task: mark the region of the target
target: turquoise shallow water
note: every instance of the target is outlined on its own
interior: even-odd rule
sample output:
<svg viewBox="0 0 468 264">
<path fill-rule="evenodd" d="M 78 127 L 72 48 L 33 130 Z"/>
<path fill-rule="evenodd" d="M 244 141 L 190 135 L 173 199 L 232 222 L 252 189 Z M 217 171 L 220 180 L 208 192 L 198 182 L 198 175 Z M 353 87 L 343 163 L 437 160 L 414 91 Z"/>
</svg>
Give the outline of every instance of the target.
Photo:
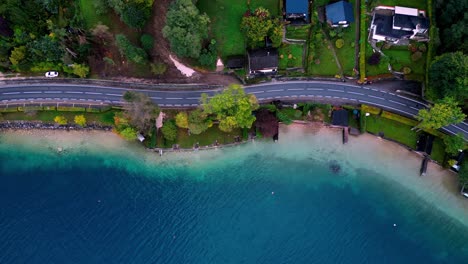
<svg viewBox="0 0 468 264">
<path fill-rule="evenodd" d="M 395 170 L 377 170 L 393 158 L 383 161 L 380 155 L 364 164 L 361 159 L 364 152 L 352 145 L 344 147 L 337 143 L 340 134 L 317 135 L 300 130 L 281 135 L 279 144 L 260 142 L 228 149 L 186 154 L 169 154 L 162 158 L 130 148 L 112 152 L 85 143 L 58 155 L 48 140 L 19 140 L 12 143 L 4 137 L 0 139 L 0 263 L 466 263 L 468 256 L 466 212 L 444 210 L 421 198 L 421 193 L 392 179 L 392 174 L 411 174 L 403 160 Z M 337 164 L 342 168 L 338 175 L 330 172 L 330 164 Z M 443 203 L 446 196 L 434 196 Z"/>
</svg>

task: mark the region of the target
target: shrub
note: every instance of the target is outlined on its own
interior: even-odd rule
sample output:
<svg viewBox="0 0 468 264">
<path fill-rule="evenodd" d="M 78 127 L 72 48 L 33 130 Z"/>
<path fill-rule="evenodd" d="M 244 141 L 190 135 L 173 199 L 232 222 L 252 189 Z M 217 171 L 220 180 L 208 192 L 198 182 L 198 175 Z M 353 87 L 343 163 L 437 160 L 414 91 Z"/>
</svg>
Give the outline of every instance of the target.
<svg viewBox="0 0 468 264">
<path fill-rule="evenodd" d="M 379 52 L 376 52 L 372 54 L 368 59 L 368 64 L 371 65 L 378 65 L 380 61 L 381 55 Z"/>
<path fill-rule="evenodd" d="M 138 64 L 145 64 L 147 61 L 147 56 L 146 52 L 142 49 L 134 46 L 127 38 L 127 37 L 121 34 L 117 34 L 119 35 L 116 35 L 116 44 L 118 47 L 121 54 L 131 61 Z"/>
<path fill-rule="evenodd" d="M 409 67 L 403 67 L 403 70 L 402 70 L 404 74 L 408 74 L 411 73 L 411 68 Z"/>
<path fill-rule="evenodd" d="M 365 113 L 367 112 L 371 114 L 378 115 L 380 114 L 382 110 L 379 108 L 363 104 L 361 106 L 361 110 Z"/>
<path fill-rule="evenodd" d="M 135 140 L 137 136 L 137 133 L 135 129 L 131 127 L 127 127 L 121 131 L 120 134 L 124 139 L 129 141 L 131 140 Z"/>
<path fill-rule="evenodd" d="M 418 51 L 414 52 L 411 56 L 411 60 L 415 62 L 421 59 L 422 57 L 422 52 Z"/>
<path fill-rule="evenodd" d="M 74 118 L 74 122 L 78 125 L 84 127 L 86 124 L 86 117 L 85 119 L 84 115 L 76 115 Z"/>
<path fill-rule="evenodd" d="M 411 53 L 413 53 L 417 51 L 418 49 L 418 47 L 414 44 L 409 44 L 408 47 L 408 51 L 409 49 Z"/>
<path fill-rule="evenodd" d="M 164 122 L 163 126 L 161 129 L 161 131 L 165 139 L 169 141 L 174 141 L 177 137 L 177 128 L 174 121 L 173 120 L 169 120 L 169 121 Z"/>
<path fill-rule="evenodd" d="M 330 31 L 330 33 L 329 34 L 331 38 L 333 38 L 338 34 L 334 31 Z"/>
<path fill-rule="evenodd" d="M 147 52 L 152 50 L 154 46 L 154 38 L 149 34 L 143 34 L 140 39 L 141 44 L 144 50 L 148 51 Z"/>
<path fill-rule="evenodd" d="M 341 48 L 344 46 L 344 40 L 342 39 L 337 39 L 335 43 L 336 48 L 340 49 Z"/>
<path fill-rule="evenodd" d="M 154 63 L 153 62 L 150 66 L 151 68 L 151 72 L 156 75 L 161 75 L 165 73 L 167 69 L 167 68 L 166 64 L 158 62 Z"/>
<path fill-rule="evenodd" d="M 419 51 L 421 51 L 423 53 L 427 51 L 427 46 L 424 44 L 420 44 L 419 48 L 418 46 Z"/>
<path fill-rule="evenodd" d="M 64 125 L 67 124 L 68 121 L 67 120 L 64 116 L 57 116 L 54 118 L 54 122 L 55 122 L 60 125 Z"/>
<path fill-rule="evenodd" d="M 282 110 L 278 110 L 276 113 L 276 115 L 279 121 L 284 123 L 284 124 L 288 125 L 292 123 L 292 119 Z"/>
<path fill-rule="evenodd" d="M 176 125 L 181 128 L 188 128 L 188 116 L 186 112 L 180 112 L 175 116 Z"/>
</svg>

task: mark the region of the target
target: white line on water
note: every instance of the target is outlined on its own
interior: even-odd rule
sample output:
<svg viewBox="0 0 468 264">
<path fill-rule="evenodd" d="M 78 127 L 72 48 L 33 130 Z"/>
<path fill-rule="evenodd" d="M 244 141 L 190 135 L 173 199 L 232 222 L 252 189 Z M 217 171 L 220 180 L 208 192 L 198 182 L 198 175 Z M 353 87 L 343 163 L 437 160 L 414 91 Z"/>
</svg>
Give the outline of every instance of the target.
<svg viewBox="0 0 468 264">
<path fill-rule="evenodd" d="M 120 97 L 123 95 L 117 94 L 105 94 L 111 96 L 116 96 Z"/>
<path fill-rule="evenodd" d="M 325 89 L 320 88 L 307 88 L 307 90 L 312 90 L 321 91 Z"/>
<path fill-rule="evenodd" d="M 179 100 L 184 98 L 165 98 L 168 100 Z"/>
<path fill-rule="evenodd" d="M 347 92 L 347 93 L 359 95 L 365 95 L 362 93 L 354 92 L 348 91 Z"/>
<path fill-rule="evenodd" d="M 64 93 L 75 94 L 83 94 L 83 92 L 77 92 L 71 91 L 67 91 Z"/>
<path fill-rule="evenodd" d="M 375 96 L 371 95 L 367 95 L 370 97 L 382 100 L 385 100 L 385 98 Z"/>
<path fill-rule="evenodd" d="M 302 88 L 293 88 L 289 89 L 286 90 L 290 91 L 301 91 L 305 89 Z"/>
<path fill-rule="evenodd" d="M 339 92 L 345 92 L 342 90 L 328 89 L 328 91 Z"/>
<path fill-rule="evenodd" d="M 19 94 L 21 92 L 8 92 L 6 93 L 1 93 L 7 95 L 15 94 Z"/>
<path fill-rule="evenodd" d="M 43 92 L 37 91 L 39 92 L 35 91 L 33 92 L 22 92 L 25 94 L 38 94 Z"/>
<path fill-rule="evenodd" d="M 97 95 L 101 95 L 103 93 L 89 92 L 85 92 L 85 94 Z"/>
<path fill-rule="evenodd" d="M 390 100 L 389 99 L 390 102 L 405 106 L 407 105 L 396 101 Z M 416 110 L 418 110 L 417 108 Z"/>
</svg>

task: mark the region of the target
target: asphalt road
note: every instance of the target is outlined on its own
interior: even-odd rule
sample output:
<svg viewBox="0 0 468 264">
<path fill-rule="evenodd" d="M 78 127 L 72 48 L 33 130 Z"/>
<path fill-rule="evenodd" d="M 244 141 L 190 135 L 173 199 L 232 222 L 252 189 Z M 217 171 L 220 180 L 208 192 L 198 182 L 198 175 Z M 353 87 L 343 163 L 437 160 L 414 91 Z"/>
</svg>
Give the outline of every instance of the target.
<svg viewBox="0 0 468 264">
<path fill-rule="evenodd" d="M 303 82 L 277 82 L 245 87 L 247 93 L 255 94 L 260 102 L 276 100 L 304 101 L 311 100 L 347 101 L 351 103 L 362 103 L 377 106 L 402 115 L 410 117 L 416 115 L 419 109 L 427 107 L 425 103 L 394 93 L 377 89 L 378 86 L 368 87 L 343 83 L 307 81 Z M 0 98 L 1 104 L 10 104 L 40 102 L 70 102 L 88 104 L 122 104 L 122 94 L 128 89 L 120 88 L 84 85 L 52 84 L 35 84 L 33 85 L 8 85 L 0 86 Z M 192 107 L 198 105 L 201 93 L 213 94 L 220 91 L 216 90 L 190 91 L 184 90 L 164 91 L 142 90 L 132 90 L 145 93 L 155 102 L 162 107 Z M 468 140 L 468 124 L 464 122 L 459 124 L 447 126 L 441 130 L 451 134 L 462 133 Z"/>
</svg>

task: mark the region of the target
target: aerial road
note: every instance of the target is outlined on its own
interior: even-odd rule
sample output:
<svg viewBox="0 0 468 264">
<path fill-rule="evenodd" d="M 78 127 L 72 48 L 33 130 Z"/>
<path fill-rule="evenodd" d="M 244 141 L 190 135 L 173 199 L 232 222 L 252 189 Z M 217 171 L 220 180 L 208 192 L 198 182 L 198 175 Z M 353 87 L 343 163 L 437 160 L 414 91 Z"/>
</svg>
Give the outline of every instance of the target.
<svg viewBox="0 0 468 264">
<path fill-rule="evenodd" d="M 213 94 L 220 91 L 218 90 L 141 90 L 89 85 L 49 84 L 39 84 L 23 85 L 6 85 L 0 86 L 0 101 L 2 105 L 25 103 L 63 102 L 103 104 L 121 104 L 123 94 L 129 90 L 142 92 L 146 94 L 161 107 L 194 107 L 198 105 L 201 93 Z M 395 93 L 377 89 L 378 86 L 370 87 L 360 86 L 344 83 L 313 81 L 300 81 L 296 82 L 273 82 L 265 84 L 244 87 L 247 93 L 255 94 L 260 103 L 275 100 L 304 101 L 312 100 L 343 101 L 355 104 L 362 103 L 372 105 L 409 117 L 416 115 L 419 109 L 428 107 L 426 103 Z M 462 133 L 468 140 L 468 124 L 465 122 L 448 126 L 441 129 L 445 132 L 451 134 Z"/>
</svg>

